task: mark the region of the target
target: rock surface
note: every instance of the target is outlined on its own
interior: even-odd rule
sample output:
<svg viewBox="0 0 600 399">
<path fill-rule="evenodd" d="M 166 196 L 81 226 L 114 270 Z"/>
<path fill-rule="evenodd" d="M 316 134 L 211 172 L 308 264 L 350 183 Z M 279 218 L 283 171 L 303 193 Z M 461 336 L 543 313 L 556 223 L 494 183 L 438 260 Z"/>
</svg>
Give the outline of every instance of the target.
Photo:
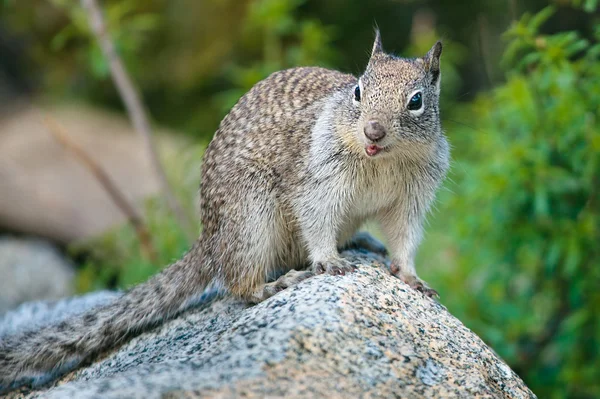
<svg viewBox="0 0 600 399">
<path fill-rule="evenodd" d="M 34 107 L 20 105 L 0 114 L 0 227 L 9 231 L 45 237 L 57 242 L 65 243 L 93 237 L 125 221 L 125 217 L 85 166 L 53 138 L 43 120 L 48 114 L 62 126 L 70 139 L 85 150 L 98 164 L 102 166 L 127 198 L 136 206 L 141 207 L 144 199 L 159 192 L 159 184 L 156 178 L 141 140 L 134 132 L 129 121 L 122 116 L 88 107 L 71 105 L 45 107 L 42 111 Z M 173 152 L 177 147 L 172 135 L 156 135 L 163 154 Z"/>
<path fill-rule="evenodd" d="M 26 301 L 58 299 L 72 294 L 72 281 L 74 277 L 74 271 L 69 261 L 60 254 L 57 248 L 42 240 L 5 237 L 0 237 L 0 315 Z"/>
<path fill-rule="evenodd" d="M 223 398 L 245 397 L 410 398 L 453 398 L 462 397 L 511 398 L 532 398 L 536 397 L 515 373 L 486 345 L 441 305 L 413 290 L 389 274 L 375 257 L 353 254 L 360 266 L 357 272 L 346 276 L 317 276 L 282 292 L 262 303 L 252 307 L 229 297 L 217 297 L 154 330 L 137 337 L 89 367 L 71 373 L 50 389 L 28 393 L 26 397 L 63 398 L 191 398 L 200 397 Z M 85 303 L 96 296 L 92 295 L 78 301 Z M 0 319 L 0 325 L 8 321 Z"/>
</svg>

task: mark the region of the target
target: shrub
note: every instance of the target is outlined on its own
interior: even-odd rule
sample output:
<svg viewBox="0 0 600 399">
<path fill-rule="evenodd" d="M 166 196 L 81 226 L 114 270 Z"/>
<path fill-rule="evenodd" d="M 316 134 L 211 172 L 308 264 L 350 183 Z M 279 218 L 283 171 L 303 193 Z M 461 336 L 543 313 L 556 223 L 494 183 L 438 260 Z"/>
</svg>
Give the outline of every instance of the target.
<svg viewBox="0 0 600 399">
<path fill-rule="evenodd" d="M 443 234 L 450 243 L 450 267 L 440 266 L 437 274 L 430 278 L 440 290 L 445 304 L 506 359 L 540 397 L 600 397 L 600 315 L 597 310 L 600 305 L 600 113 L 600 45 L 591 43 L 574 32 L 561 32 L 550 35 L 539 34 L 541 25 L 554 14 L 554 8 L 549 7 L 534 15 L 526 15 L 506 32 L 508 44 L 503 63 L 510 68 L 505 83 L 491 92 L 481 96 L 464 110 L 467 120 L 478 127 L 471 129 L 459 127 L 450 131 L 458 158 L 453 169 L 452 193 L 445 192 L 440 206 L 444 225 L 437 227 L 434 237 Z M 600 27 L 596 26 L 592 39 L 600 41 Z"/>
</svg>

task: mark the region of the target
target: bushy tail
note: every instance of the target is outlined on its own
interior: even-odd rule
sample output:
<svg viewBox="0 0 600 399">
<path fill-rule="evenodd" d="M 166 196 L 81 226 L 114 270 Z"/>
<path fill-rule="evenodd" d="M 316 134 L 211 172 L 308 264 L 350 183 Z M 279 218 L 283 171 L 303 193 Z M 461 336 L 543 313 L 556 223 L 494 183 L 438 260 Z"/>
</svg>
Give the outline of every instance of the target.
<svg viewBox="0 0 600 399">
<path fill-rule="evenodd" d="M 0 393 L 24 385 L 37 385 L 42 384 L 72 369 L 106 350 L 119 345 L 128 338 L 170 318 L 182 311 L 190 301 L 202 293 L 210 279 L 208 275 L 200 240 L 184 257 L 145 283 L 138 285 L 110 304 L 93 309 L 54 325 L 48 326 L 36 331 L 32 331 L 0 338 Z"/>
</svg>

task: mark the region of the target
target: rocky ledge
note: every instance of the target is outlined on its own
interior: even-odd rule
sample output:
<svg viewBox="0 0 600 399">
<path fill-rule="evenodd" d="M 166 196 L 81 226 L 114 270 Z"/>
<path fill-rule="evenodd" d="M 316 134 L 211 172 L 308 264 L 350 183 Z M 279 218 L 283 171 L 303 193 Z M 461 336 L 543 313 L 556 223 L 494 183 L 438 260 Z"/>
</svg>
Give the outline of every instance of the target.
<svg viewBox="0 0 600 399">
<path fill-rule="evenodd" d="M 352 255 L 360 266 L 357 272 L 346 276 L 318 275 L 253 307 L 227 296 L 215 296 L 176 319 L 136 338 L 89 366 L 71 373 L 52 386 L 39 391 L 12 393 L 12 397 L 75 398 L 206 398 L 260 397 L 393 398 L 456 398 L 475 397 L 498 398 L 536 398 L 523 382 L 484 342 L 449 313 L 443 306 L 413 290 L 389 274 L 376 256 Z M 68 300 L 73 306 L 66 307 L 61 303 L 50 305 L 80 310 L 114 298 L 104 292 Z M 15 312 L 10 312 L 0 321 L 0 325 L 19 319 Z M 37 317 L 29 308 L 29 317 Z"/>
</svg>

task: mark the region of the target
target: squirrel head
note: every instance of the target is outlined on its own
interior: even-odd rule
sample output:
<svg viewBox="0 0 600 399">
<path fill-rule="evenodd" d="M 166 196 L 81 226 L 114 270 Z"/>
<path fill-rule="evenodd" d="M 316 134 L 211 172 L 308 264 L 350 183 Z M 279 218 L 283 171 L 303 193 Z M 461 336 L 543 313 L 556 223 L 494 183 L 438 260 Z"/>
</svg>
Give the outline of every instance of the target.
<svg viewBox="0 0 600 399">
<path fill-rule="evenodd" d="M 358 115 L 358 138 L 368 156 L 409 150 L 419 143 L 426 144 L 436 141 L 441 134 L 439 107 L 439 101 L 441 74 L 440 70 L 441 42 L 437 42 L 424 57 L 412 59 L 402 58 L 383 52 L 380 33 L 377 29 L 369 63 L 350 94 Z"/>
</svg>

